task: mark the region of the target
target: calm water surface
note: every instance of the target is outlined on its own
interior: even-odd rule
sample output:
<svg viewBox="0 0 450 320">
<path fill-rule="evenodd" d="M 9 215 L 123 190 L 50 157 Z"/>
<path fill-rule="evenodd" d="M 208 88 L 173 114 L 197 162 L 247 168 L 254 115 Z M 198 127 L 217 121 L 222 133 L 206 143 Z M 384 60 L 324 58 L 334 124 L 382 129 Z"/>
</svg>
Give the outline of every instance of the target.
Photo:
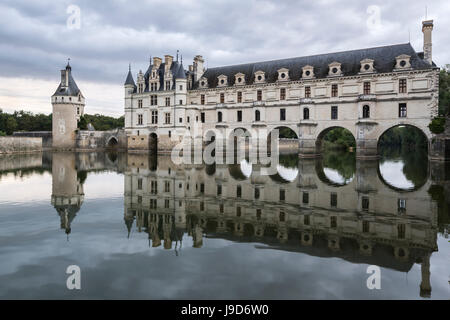
<svg viewBox="0 0 450 320">
<path fill-rule="evenodd" d="M 356 161 L 352 153 L 327 153 L 319 160 L 299 160 L 296 154 L 281 156 L 277 174 L 268 177 L 260 174 L 261 167 L 243 160 L 238 165 L 174 165 L 169 158 L 142 155 L 93 153 L 46 153 L 31 155 L 0 157 L 0 299 L 28 298 L 63 299 L 92 298 L 203 299 L 450 299 L 450 245 L 448 237 L 450 190 L 446 165 L 429 163 L 425 154 L 387 154 L 378 161 Z M 66 268 L 77 264 L 81 269 L 81 290 L 68 290 Z M 368 265 L 381 267 L 381 290 L 369 290 L 366 286 Z"/>
</svg>

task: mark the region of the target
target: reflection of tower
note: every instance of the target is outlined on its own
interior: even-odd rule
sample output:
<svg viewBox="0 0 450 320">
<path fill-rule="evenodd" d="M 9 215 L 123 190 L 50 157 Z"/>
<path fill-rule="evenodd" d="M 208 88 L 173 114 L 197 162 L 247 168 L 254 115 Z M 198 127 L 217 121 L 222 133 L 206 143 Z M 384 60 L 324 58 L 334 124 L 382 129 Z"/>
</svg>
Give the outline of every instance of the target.
<svg viewBox="0 0 450 320">
<path fill-rule="evenodd" d="M 420 296 L 428 298 L 431 297 L 431 289 L 432 291 L 430 280 L 430 255 L 427 255 L 423 257 L 423 262 L 422 260 L 421 268 L 422 280 L 420 286 Z"/>
<path fill-rule="evenodd" d="M 70 234 L 71 230 L 71 223 L 82 205 L 84 198 L 84 194 L 81 180 L 79 181 L 75 167 L 75 154 L 63 153 L 53 153 L 52 168 L 52 193 L 51 202 L 59 214 L 61 221 L 61 228 L 65 230 L 66 234 Z"/>
</svg>

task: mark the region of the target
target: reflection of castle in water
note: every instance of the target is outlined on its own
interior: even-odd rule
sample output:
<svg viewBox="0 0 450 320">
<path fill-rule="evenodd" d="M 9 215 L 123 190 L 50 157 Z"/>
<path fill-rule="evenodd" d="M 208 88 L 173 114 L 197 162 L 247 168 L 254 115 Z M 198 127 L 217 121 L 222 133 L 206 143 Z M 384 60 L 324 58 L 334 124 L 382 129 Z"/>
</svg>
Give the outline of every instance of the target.
<svg viewBox="0 0 450 320">
<path fill-rule="evenodd" d="M 317 160 L 301 160 L 290 172 L 295 171 L 294 178 L 288 181 L 285 173 L 269 176 L 260 175 L 261 167 L 240 165 L 175 165 L 167 158 L 150 158 L 146 155 L 109 155 L 93 153 L 79 154 L 54 153 L 52 163 L 53 185 L 52 201 L 61 219 L 61 227 L 70 234 L 71 223 L 83 202 L 83 184 L 86 172 L 92 170 L 113 170 L 125 173 L 124 218 L 129 237 L 134 224 L 138 232 L 147 232 L 150 247 L 179 248 L 185 232 L 192 238 L 195 247 L 202 247 L 204 237 L 215 237 L 237 241 L 250 241 L 267 244 L 256 248 L 268 248 L 298 252 L 321 257 L 338 257 L 354 263 L 372 264 L 404 272 L 409 271 L 415 262 L 422 265 L 421 295 L 428 296 L 431 292 L 429 265 L 430 256 L 437 248 L 437 206 L 427 192 L 431 184 L 429 180 L 419 188 L 409 192 L 404 192 L 390 188 L 379 178 L 378 162 L 357 162 L 354 177 L 348 184 L 335 184 L 324 178 L 323 167 Z"/>
<path fill-rule="evenodd" d="M 173 248 L 173 242 L 181 241 L 184 230 L 192 237 L 195 247 L 202 247 L 203 236 L 224 238 L 236 241 L 253 241 L 267 244 L 266 248 L 295 251 L 322 257 L 339 257 L 351 262 L 372 264 L 405 272 L 409 271 L 414 263 L 421 263 L 423 279 L 420 287 L 422 296 L 431 294 L 429 263 L 431 253 L 437 249 L 437 207 L 428 194 L 429 182 L 417 190 L 407 193 L 391 190 L 378 176 L 378 162 L 358 162 L 354 179 L 346 185 L 330 184 L 317 169 L 322 167 L 314 160 L 303 160 L 299 162 L 297 176 L 291 183 L 278 176 L 261 176 L 259 167 L 254 165 L 249 177 L 236 166 L 221 165 L 213 166 L 192 165 L 176 166 L 167 158 L 158 158 L 158 170 L 154 161 L 146 156 L 128 155 L 128 164 L 125 173 L 125 222 L 130 231 L 134 220 L 139 232 L 146 231 L 154 248 L 162 244 L 167 249 Z"/>
</svg>

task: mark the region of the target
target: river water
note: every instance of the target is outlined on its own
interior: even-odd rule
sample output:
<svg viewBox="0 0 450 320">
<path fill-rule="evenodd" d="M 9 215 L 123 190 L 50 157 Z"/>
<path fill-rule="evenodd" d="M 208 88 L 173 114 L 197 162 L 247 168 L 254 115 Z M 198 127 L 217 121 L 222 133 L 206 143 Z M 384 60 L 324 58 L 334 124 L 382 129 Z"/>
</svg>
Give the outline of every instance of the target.
<svg viewBox="0 0 450 320">
<path fill-rule="evenodd" d="M 281 155 L 276 174 L 264 175 L 262 167 L 244 160 L 234 165 L 174 165 L 169 157 L 105 153 L 50 153 L 0 157 L 0 298 L 5 299 L 111 299 L 431 299 L 450 299 L 450 263 L 448 165 L 428 163 L 426 154 L 386 152 L 379 161 L 356 161 L 353 153 L 328 153 L 319 159 L 298 159 L 297 155 Z M 79 266 L 81 289 L 68 290 L 66 269 L 71 265 Z"/>
</svg>

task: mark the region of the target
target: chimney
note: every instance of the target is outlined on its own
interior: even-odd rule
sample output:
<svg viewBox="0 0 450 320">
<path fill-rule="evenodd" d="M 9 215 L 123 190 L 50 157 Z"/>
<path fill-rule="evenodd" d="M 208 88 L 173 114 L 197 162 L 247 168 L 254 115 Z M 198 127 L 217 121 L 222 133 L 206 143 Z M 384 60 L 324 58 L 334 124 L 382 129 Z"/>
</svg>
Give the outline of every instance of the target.
<svg viewBox="0 0 450 320">
<path fill-rule="evenodd" d="M 432 36 L 433 24 L 433 20 L 426 20 L 422 22 L 422 31 L 424 35 L 423 51 L 424 53 L 424 60 L 431 64 L 432 64 Z"/>
<path fill-rule="evenodd" d="M 165 71 L 168 72 L 166 71 L 170 70 L 173 60 L 173 56 L 169 55 L 165 55 Z"/>
<path fill-rule="evenodd" d="M 162 62 L 162 59 L 158 57 L 153 57 L 153 64 L 154 68 L 159 69 L 160 66 Z"/>
<path fill-rule="evenodd" d="M 196 55 L 194 58 L 193 64 L 194 74 L 194 82 L 198 81 L 202 76 L 204 72 L 204 66 L 203 68 L 204 61 L 201 55 Z"/>
</svg>

